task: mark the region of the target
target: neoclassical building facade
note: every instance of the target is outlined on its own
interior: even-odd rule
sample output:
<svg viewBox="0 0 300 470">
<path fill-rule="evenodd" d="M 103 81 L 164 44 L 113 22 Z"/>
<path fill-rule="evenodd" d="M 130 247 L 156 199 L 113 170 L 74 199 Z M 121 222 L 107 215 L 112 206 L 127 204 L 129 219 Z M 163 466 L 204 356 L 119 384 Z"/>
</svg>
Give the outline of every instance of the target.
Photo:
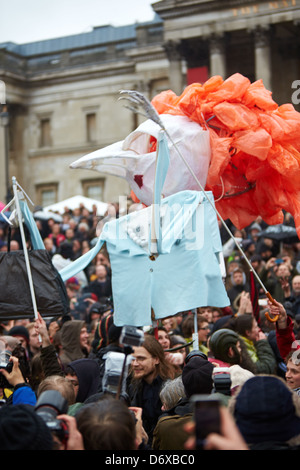
<svg viewBox="0 0 300 470">
<path fill-rule="evenodd" d="M 179 95 L 189 83 L 204 81 L 214 74 L 225 78 L 238 71 L 252 80 L 262 79 L 266 87 L 273 92 L 273 97 L 279 104 L 291 102 L 299 109 L 300 84 L 300 0 L 265 1 L 261 0 L 162 0 L 152 4 L 154 17 L 150 22 L 117 27 L 106 25 L 95 26 L 91 32 L 27 44 L 0 43 L 0 95 L 1 117 L 9 117 L 6 123 L 1 118 L 0 127 L 0 200 L 6 201 L 12 176 L 14 175 L 36 205 L 45 206 L 76 194 L 81 194 L 108 202 L 117 202 L 120 196 L 129 195 L 130 189 L 125 180 L 86 170 L 71 170 L 68 165 L 83 155 L 123 139 L 136 128 L 143 118 L 129 111 L 118 98 L 121 89 L 138 90 L 150 99 L 162 90 L 171 89 Z"/>
</svg>

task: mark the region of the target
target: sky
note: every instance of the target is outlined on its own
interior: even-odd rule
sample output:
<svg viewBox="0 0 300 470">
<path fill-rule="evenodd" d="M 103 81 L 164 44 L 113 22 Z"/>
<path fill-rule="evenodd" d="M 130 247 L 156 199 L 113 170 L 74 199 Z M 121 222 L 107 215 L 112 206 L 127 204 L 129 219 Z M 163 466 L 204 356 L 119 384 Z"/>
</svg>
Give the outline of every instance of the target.
<svg viewBox="0 0 300 470">
<path fill-rule="evenodd" d="M 30 42 L 82 33 L 91 31 L 93 27 L 110 24 L 116 26 L 131 24 L 138 22 L 151 21 L 155 14 L 150 4 L 155 3 L 159 0 L 8 0 L 0 0 L 0 43 L 7 42 L 14 42 L 18 44 L 22 44 Z"/>
</svg>

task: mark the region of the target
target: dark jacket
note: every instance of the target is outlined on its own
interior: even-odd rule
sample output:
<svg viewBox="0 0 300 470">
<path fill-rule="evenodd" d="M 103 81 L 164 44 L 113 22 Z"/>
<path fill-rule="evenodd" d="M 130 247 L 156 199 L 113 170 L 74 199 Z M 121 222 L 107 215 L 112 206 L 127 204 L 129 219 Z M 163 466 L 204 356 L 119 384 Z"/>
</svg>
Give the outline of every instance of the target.
<svg viewBox="0 0 300 470">
<path fill-rule="evenodd" d="M 50 346 L 42 347 L 41 349 L 40 360 L 41 358 L 42 367 L 45 377 L 51 376 L 54 375 L 59 375 L 64 376 L 64 373 L 62 365 L 53 344 L 48 345 Z"/>
<path fill-rule="evenodd" d="M 248 353 L 253 363 L 254 367 L 252 371 L 256 374 L 272 374 L 276 373 L 277 364 L 275 355 L 267 339 L 263 339 L 256 341 L 252 341 L 246 337 L 240 335 L 240 344 L 246 347 Z M 240 364 L 242 367 L 244 365 Z"/>
<path fill-rule="evenodd" d="M 185 450 L 184 445 L 189 436 L 183 428 L 184 424 L 192 420 L 193 415 L 191 405 L 187 398 L 182 398 L 175 407 L 162 414 L 158 421 L 153 433 L 152 450 Z"/>
<path fill-rule="evenodd" d="M 286 302 L 288 301 L 291 302 L 291 310 L 294 315 L 295 316 L 299 314 L 300 314 L 300 295 L 297 296 L 292 293 L 293 294 L 289 297 L 287 297 L 283 300 Z"/>
<path fill-rule="evenodd" d="M 112 293 L 111 277 L 110 279 L 109 277 L 103 282 L 101 282 L 97 280 L 90 282 L 90 284 L 83 289 L 83 293 L 94 293 L 98 298 L 99 299 L 102 297 L 111 297 Z"/>
<path fill-rule="evenodd" d="M 157 376 L 150 385 L 143 380 L 139 380 L 137 383 L 131 382 L 128 388 L 128 393 L 130 400 L 132 406 L 143 408 L 142 416 L 143 426 L 149 438 L 148 444 L 151 445 L 153 432 L 158 420 L 162 413 L 161 409 L 162 405 L 159 395 L 163 383 L 163 379 L 159 376 Z"/>
</svg>

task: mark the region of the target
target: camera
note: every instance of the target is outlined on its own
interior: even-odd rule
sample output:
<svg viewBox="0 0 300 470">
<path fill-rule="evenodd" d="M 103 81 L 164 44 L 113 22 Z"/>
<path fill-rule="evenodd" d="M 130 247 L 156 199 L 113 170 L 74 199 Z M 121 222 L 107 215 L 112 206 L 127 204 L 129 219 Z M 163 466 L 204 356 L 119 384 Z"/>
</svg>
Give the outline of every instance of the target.
<svg viewBox="0 0 300 470">
<path fill-rule="evenodd" d="M 203 449 L 203 445 L 204 441 L 208 434 L 212 433 L 216 433 L 220 434 L 220 401 L 212 395 L 199 394 L 201 395 L 192 395 L 191 400 L 193 407 L 193 414 L 195 423 L 196 443 L 196 449 L 199 450 Z"/>
<path fill-rule="evenodd" d="M 137 347 L 142 346 L 144 339 L 144 332 L 141 330 L 135 327 L 131 326 L 124 326 L 121 333 L 120 338 L 120 344 L 128 346 L 132 346 Z"/>
<path fill-rule="evenodd" d="M 102 388 L 104 392 L 108 392 L 113 394 L 117 393 L 123 370 L 124 374 L 123 382 L 121 388 L 122 392 L 124 392 L 126 387 L 126 378 L 128 374 L 128 367 L 127 360 L 124 368 L 124 363 L 126 359 L 125 354 L 121 352 L 109 351 L 105 356 L 105 370 L 102 381 Z"/>
<path fill-rule="evenodd" d="M 41 417 L 51 432 L 55 434 L 62 443 L 66 442 L 68 438 L 68 430 L 66 424 L 61 420 L 56 417 L 61 414 L 66 414 L 68 411 L 68 405 L 67 401 L 61 394 L 61 393 L 55 390 L 50 390 L 42 392 L 35 406 L 35 410 L 37 414 Z"/>
<path fill-rule="evenodd" d="M 213 382 L 214 386 L 213 389 L 213 393 L 222 393 L 220 394 L 231 396 L 231 378 L 229 370 L 229 368 L 225 367 L 215 367 L 213 370 Z"/>
<path fill-rule="evenodd" d="M 13 367 L 13 363 L 10 361 L 11 355 L 10 351 L 4 350 L 0 350 L 0 369 L 4 369 L 9 373 L 11 372 Z M 3 374 L 0 374 L 0 388 L 10 388 L 11 386 Z"/>
<path fill-rule="evenodd" d="M 104 392 L 108 392 L 117 395 L 121 395 L 125 396 L 126 392 L 126 382 L 128 374 L 128 370 L 131 359 L 129 355 L 133 351 L 131 347 L 137 347 L 142 345 L 144 340 L 144 332 L 133 326 L 123 326 L 121 333 L 119 343 L 124 346 L 124 352 L 109 351 L 103 358 L 105 361 L 105 369 L 102 381 L 102 388 Z"/>
</svg>

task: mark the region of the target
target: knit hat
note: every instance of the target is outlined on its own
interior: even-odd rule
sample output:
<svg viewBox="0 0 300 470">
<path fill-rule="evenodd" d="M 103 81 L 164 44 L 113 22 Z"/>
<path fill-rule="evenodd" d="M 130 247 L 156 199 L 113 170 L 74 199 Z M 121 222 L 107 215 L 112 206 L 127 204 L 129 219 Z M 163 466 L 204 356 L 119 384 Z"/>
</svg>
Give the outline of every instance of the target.
<svg viewBox="0 0 300 470">
<path fill-rule="evenodd" d="M 250 258 L 250 260 L 251 262 L 262 261 L 262 258 L 260 254 L 256 253 Z"/>
<path fill-rule="evenodd" d="M 195 354 L 188 362 L 184 367 L 182 371 L 182 381 L 188 398 L 195 394 L 210 394 L 213 388 L 213 381 L 212 374 L 214 367 L 208 360 L 196 355 Z"/>
<path fill-rule="evenodd" d="M 99 301 L 94 303 L 91 307 L 90 309 L 90 313 L 95 312 L 101 314 L 101 315 L 108 311 L 112 310 L 112 305 L 111 303 L 107 301 L 108 302 L 102 303 L 99 299 Z"/>
<path fill-rule="evenodd" d="M 249 229 L 250 233 L 252 230 L 256 230 L 257 232 L 261 232 L 262 230 L 261 226 L 257 223 L 253 223 L 250 227 Z"/>
<path fill-rule="evenodd" d="M 300 434 L 300 418 L 296 414 L 292 393 L 283 381 L 276 377 L 270 376 L 255 376 L 245 382 L 240 392 L 237 396 L 234 411 L 234 416 L 238 427 L 247 443 L 251 444 L 270 441 L 285 442 L 292 438 Z"/>
<path fill-rule="evenodd" d="M 243 239 L 240 244 L 240 245 L 243 250 L 247 250 L 251 245 L 254 245 L 254 241 L 249 239 Z"/>
<path fill-rule="evenodd" d="M 102 313 L 101 304 L 98 302 L 96 302 L 90 307 L 89 314 L 94 313 L 100 314 Z"/>
<path fill-rule="evenodd" d="M 97 326 L 95 333 L 94 339 L 92 343 L 92 347 L 94 352 L 96 353 L 97 351 L 103 347 L 107 346 L 108 342 L 108 332 L 109 328 L 113 323 L 113 316 L 114 315 L 110 314 L 105 317 L 101 319 Z"/>
<path fill-rule="evenodd" d="M 254 375 L 254 374 L 248 370 L 247 370 L 236 364 L 237 365 L 230 366 L 229 369 L 231 380 L 231 390 L 235 389 L 236 387 L 241 386 L 249 379 L 255 376 Z"/>
<path fill-rule="evenodd" d="M 32 407 L 28 405 L 19 404 L 17 405 L 5 405 L 0 408 L 0 450 L 53 450 L 53 441 L 51 432 L 41 417 L 36 413 Z"/>
<path fill-rule="evenodd" d="M 211 334 L 218 330 L 224 327 L 229 320 L 230 319 L 232 318 L 233 314 L 228 314 L 230 315 L 225 315 L 217 320 L 214 324 L 212 328 Z"/>
<path fill-rule="evenodd" d="M 117 342 L 119 339 L 122 331 L 122 327 L 119 327 L 113 324 L 112 323 L 108 330 L 108 342 L 111 343 Z"/>
<path fill-rule="evenodd" d="M 29 333 L 27 329 L 27 328 L 21 325 L 17 325 L 17 326 L 12 327 L 7 334 L 10 336 L 17 337 L 22 337 L 26 342 L 26 344 L 29 344 Z"/>
<path fill-rule="evenodd" d="M 272 253 L 272 247 L 271 247 L 268 245 L 264 243 L 262 243 L 258 248 L 260 256 L 261 255 L 266 252 L 271 251 Z"/>
<path fill-rule="evenodd" d="M 76 277 L 73 277 L 69 278 L 66 282 L 66 286 L 70 288 L 75 290 L 79 290 L 80 289 L 80 285 L 78 279 Z"/>
</svg>

